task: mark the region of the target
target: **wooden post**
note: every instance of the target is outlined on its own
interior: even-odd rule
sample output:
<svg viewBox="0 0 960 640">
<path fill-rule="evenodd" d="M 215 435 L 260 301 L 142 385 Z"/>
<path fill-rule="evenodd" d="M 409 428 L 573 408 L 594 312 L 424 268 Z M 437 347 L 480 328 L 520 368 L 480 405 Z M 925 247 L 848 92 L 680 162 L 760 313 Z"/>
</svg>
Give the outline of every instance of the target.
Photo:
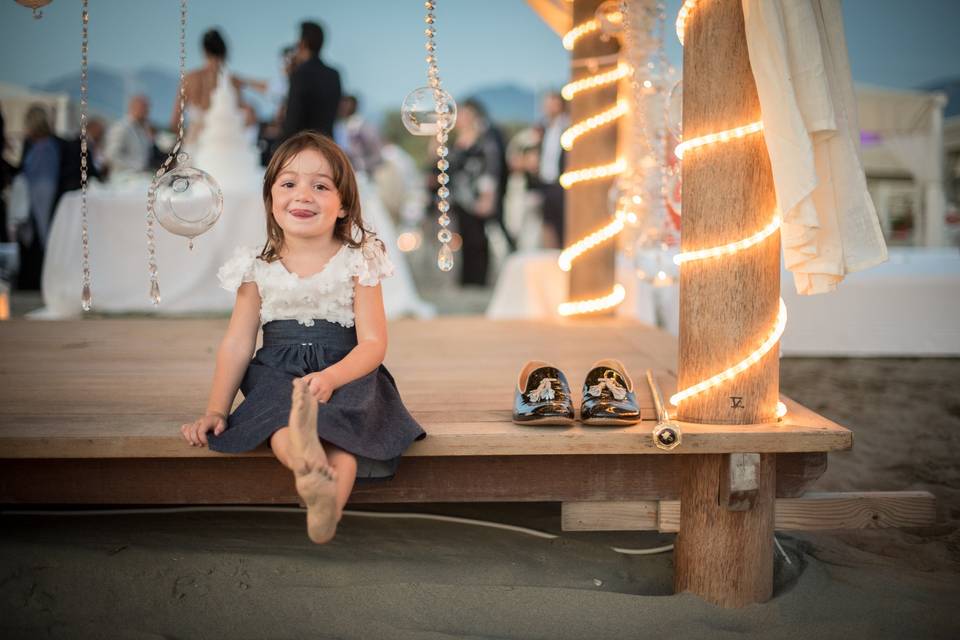
<svg viewBox="0 0 960 640">
<path fill-rule="evenodd" d="M 763 454 L 750 472 L 756 474 L 755 488 L 744 494 L 730 484 L 729 455 L 688 455 L 681 485 L 681 526 L 675 547 L 675 591 L 690 591 L 720 606 L 737 607 L 767 600 L 772 595 L 775 455 Z M 680 270 L 680 343 L 678 386 L 683 389 L 722 371 L 742 360 L 760 345 L 773 328 L 778 310 L 779 286 L 779 233 L 774 234 L 759 244 L 731 256 L 687 263 Z M 693 250 L 721 245 L 750 236 L 769 224 L 776 202 L 769 160 L 761 133 L 714 145 L 684 155 L 682 249 Z M 749 62 L 740 0 L 701 1 L 687 20 L 684 41 L 683 116 L 684 140 L 760 121 L 759 101 Z M 734 378 L 682 402 L 677 415 L 683 421 L 724 424 L 749 424 L 774 420 L 779 388 L 778 350 L 774 348 L 754 365 Z"/>
<path fill-rule="evenodd" d="M 680 531 L 676 539 L 674 586 L 676 592 L 692 592 L 712 603 L 726 607 L 740 607 L 768 600 L 772 596 L 773 558 L 775 462 L 776 454 L 761 454 L 757 476 L 759 491 L 753 508 L 747 511 L 734 511 L 719 503 L 720 483 L 725 455 L 685 455 L 685 468 L 681 482 Z"/>
<path fill-rule="evenodd" d="M 607 197 L 613 182 L 611 178 L 580 183 L 566 191 L 565 247 L 609 222 L 613 214 Z M 574 263 L 570 272 L 569 300 L 591 299 L 607 295 L 611 292 L 614 282 L 614 242 L 609 241 L 581 255 Z M 615 68 L 618 45 L 615 39 L 604 40 L 598 31 L 582 36 L 577 42 L 572 56 L 571 81 Z M 590 166 L 610 164 L 616 160 L 617 126 L 608 125 L 593 131 L 579 139 L 566 158 L 566 171 L 574 170 Z M 617 99 L 617 83 L 608 86 L 583 92 L 574 97 L 569 106 L 571 122 L 575 123 L 614 106 Z M 573 26 L 578 25 L 593 18 L 602 0 L 575 0 L 573 6 Z M 586 67 L 578 64 L 577 59 L 611 55 L 611 62 L 598 67 Z"/>
<path fill-rule="evenodd" d="M 680 342 L 678 386 L 683 389 L 722 371 L 748 355 L 767 337 L 777 317 L 780 279 L 779 236 L 777 232 L 759 244 L 731 256 L 685 263 L 680 270 Z M 776 202 L 771 171 L 762 133 L 729 142 L 711 145 L 683 156 L 683 206 L 682 249 L 693 250 L 725 244 L 751 235 L 769 224 Z M 684 51 L 683 135 L 685 140 L 761 120 L 759 102 L 750 67 L 739 0 L 717 0 L 699 3 L 687 21 Z M 778 352 L 776 348 L 737 377 L 682 402 L 677 417 L 684 421 L 721 424 L 750 424 L 774 420 L 779 386 Z"/>
</svg>

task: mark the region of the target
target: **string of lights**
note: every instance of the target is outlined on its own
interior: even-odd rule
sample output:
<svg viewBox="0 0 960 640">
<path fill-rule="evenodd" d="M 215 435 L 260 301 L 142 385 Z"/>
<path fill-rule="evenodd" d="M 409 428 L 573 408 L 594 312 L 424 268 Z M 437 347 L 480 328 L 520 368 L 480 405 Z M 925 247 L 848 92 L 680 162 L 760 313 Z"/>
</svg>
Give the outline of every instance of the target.
<svg viewBox="0 0 960 640">
<path fill-rule="evenodd" d="M 777 344 L 786 326 L 787 314 L 785 302 L 780 298 L 778 312 L 771 329 L 760 345 L 737 363 L 672 395 L 670 401 L 675 407 L 687 399 L 734 378 L 756 364 Z M 679 265 L 694 261 L 711 259 L 728 256 L 753 247 L 780 229 L 781 219 L 779 212 L 774 212 L 770 223 L 752 235 L 732 243 L 693 251 L 686 251 L 675 256 L 674 262 Z M 675 153 L 678 159 L 683 157 L 685 153 L 715 144 L 728 142 L 762 131 L 762 122 L 756 122 L 736 128 L 712 133 L 685 141 L 676 147 Z M 696 7 L 698 0 L 686 0 L 679 11 L 676 23 L 678 38 L 683 45 L 686 22 Z M 778 402 L 776 412 L 778 418 L 786 414 L 787 409 L 784 403 Z"/>
</svg>

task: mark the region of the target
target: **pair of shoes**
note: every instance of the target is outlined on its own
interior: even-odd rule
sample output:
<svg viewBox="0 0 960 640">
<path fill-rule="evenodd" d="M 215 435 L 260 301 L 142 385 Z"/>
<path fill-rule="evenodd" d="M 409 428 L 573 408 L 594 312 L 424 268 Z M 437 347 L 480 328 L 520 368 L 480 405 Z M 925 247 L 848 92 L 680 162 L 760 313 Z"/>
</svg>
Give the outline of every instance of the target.
<svg viewBox="0 0 960 640">
<path fill-rule="evenodd" d="M 566 376 L 560 369 L 542 361 L 530 361 L 521 370 L 515 394 L 513 422 L 525 425 L 568 425 L 574 422 L 575 415 L 569 387 Z M 634 424 L 640 420 L 640 411 L 633 389 L 633 384 L 623 364 L 616 360 L 606 359 L 595 363 L 585 378 L 580 413 L 581 422 L 588 425 L 607 425 L 618 426 Z"/>
</svg>

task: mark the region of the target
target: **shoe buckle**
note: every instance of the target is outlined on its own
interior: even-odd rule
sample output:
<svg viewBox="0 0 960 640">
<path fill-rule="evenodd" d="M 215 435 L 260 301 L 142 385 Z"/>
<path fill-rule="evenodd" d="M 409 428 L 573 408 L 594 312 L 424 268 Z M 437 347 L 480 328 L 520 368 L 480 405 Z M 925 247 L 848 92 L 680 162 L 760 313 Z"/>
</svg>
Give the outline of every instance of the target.
<svg viewBox="0 0 960 640">
<path fill-rule="evenodd" d="M 627 392 L 625 388 L 619 384 L 616 378 L 616 373 L 608 369 L 598 381 L 596 385 L 588 386 L 587 394 L 596 397 L 600 397 L 604 388 L 607 388 L 616 400 L 621 401 L 626 399 Z"/>
<path fill-rule="evenodd" d="M 538 402 L 546 400 L 553 400 L 555 397 L 555 392 L 552 386 L 552 382 L 560 382 L 557 378 L 544 377 L 541 380 L 537 388 L 531 391 L 527 394 L 530 402 Z"/>
</svg>

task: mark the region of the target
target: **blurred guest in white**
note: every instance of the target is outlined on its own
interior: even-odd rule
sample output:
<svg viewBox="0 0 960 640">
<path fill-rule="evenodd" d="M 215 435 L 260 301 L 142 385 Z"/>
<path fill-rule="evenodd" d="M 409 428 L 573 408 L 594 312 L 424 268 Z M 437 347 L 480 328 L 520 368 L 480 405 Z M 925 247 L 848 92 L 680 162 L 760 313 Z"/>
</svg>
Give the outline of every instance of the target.
<svg viewBox="0 0 960 640">
<path fill-rule="evenodd" d="M 145 95 L 135 95 L 129 101 L 127 114 L 125 118 L 111 126 L 107 134 L 104 155 L 112 176 L 115 178 L 121 175 L 143 172 L 149 170 L 153 154 L 153 137 L 148 125 L 149 101 Z"/>
<path fill-rule="evenodd" d="M 539 150 L 542 132 L 533 127 L 519 130 L 510 140 L 507 146 L 507 161 L 510 172 L 504 199 L 504 220 L 509 233 L 517 240 L 517 249 L 523 251 L 540 249 L 542 241 L 541 195 L 533 190 L 539 183 L 537 176 L 539 172 Z"/>
</svg>

